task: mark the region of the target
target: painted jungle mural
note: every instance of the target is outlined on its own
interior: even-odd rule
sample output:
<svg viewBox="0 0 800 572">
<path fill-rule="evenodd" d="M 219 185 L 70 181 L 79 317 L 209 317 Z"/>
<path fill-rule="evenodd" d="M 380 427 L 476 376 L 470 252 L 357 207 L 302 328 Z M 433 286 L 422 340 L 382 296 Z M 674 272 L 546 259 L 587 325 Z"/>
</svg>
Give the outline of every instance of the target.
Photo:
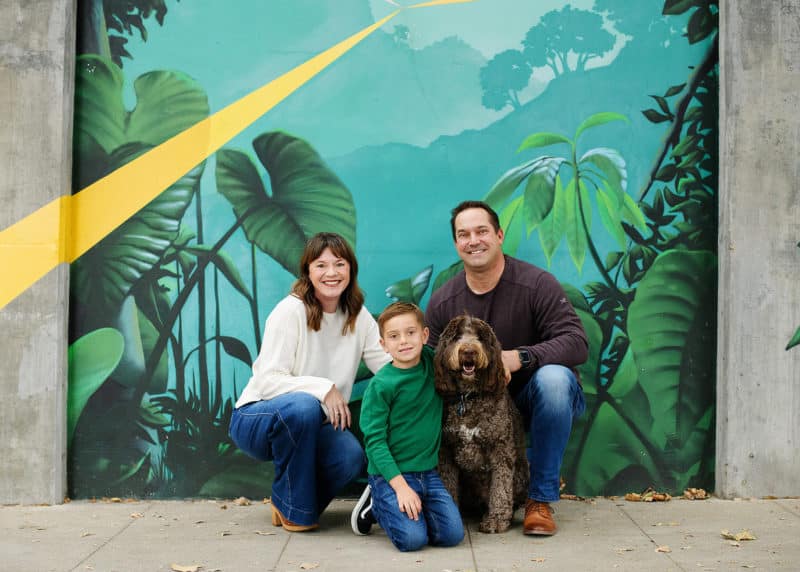
<svg viewBox="0 0 800 572">
<path fill-rule="evenodd" d="M 339 232 L 355 245 L 368 307 L 374 315 L 395 298 L 426 304 L 431 292 L 459 269 L 449 230 L 449 210 L 463 199 L 485 199 L 501 213 L 506 252 L 550 270 L 563 282 L 590 338 L 590 358 L 581 370 L 588 411 L 574 428 L 563 472 L 564 491 L 584 496 L 656 489 L 673 492 L 714 485 L 718 91 L 718 0 L 492 0 L 417 2 L 410 0 L 297 0 L 290 2 L 183 0 L 80 0 L 74 138 L 74 195 L 175 143 L 187 129 L 216 120 L 210 132 L 229 126 L 220 119 L 275 78 L 292 77 L 317 55 L 336 52 L 321 67 L 250 120 L 163 186 L 164 190 L 71 264 L 68 490 L 71 496 L 268 497 L 272 464 L 254 462 L 235 448 L 226 433 L 233 403 L 249 377 L 268 312 L 289 290 L 305 240 L 320 230 Z M 355 413 L 370 377 L 364 368 L 353 395 Z M 139 193 L 141 180 L 125 174 L 125 194 Z M 168 155 L 147 176 L 176 165 Z"/>
</svg>

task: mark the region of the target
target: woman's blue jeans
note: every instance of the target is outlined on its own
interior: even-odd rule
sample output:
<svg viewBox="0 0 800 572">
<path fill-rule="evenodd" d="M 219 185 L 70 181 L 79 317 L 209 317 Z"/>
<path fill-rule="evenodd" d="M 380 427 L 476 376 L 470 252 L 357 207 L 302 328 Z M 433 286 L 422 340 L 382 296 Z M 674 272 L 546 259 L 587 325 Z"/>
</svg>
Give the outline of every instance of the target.
<svg viewBox="0 0 800 572">
<path fill-rule="evenodd" d="M 530 446 L 527 451 L 530 468 L 529 498 L 545 502 L 553 502 L 560 499 L 560 474 L 563 457 L 572 428 L 573 420 L 579 418 L 585 410 L 585 404 L 583 392 L 574 374 L 569 368 L 559 365 L 545 365 L 538 369 L 527 384 L 522 388 L 515 398 L 515 402 L 523 417 L 525 426 L 530 436 Z"/>
<path fill-rule="evenodd" d="M 395 547 L 404 552 L 418 550 L 428 544 L 436 546 L 453 546 L 458 544 L 464 539 L 464 530 L 462 520 L 458 509 L 435 470 L 420 472 L 403 473 L 403 477 L 420 498 L 422 503 L 422 510 L 417 521 L 413 520 L 400 510 L 396 493 L 384 478 L 378 475 L 369 475 L 368 479 L 371 487 L 373 514 Z"/>
<path fill-rule="evenodd" d="M 272 503 L 286 519 L 301 525 L 309 525 L 317 523 L 322 512 L 339 491 L 360 475 L 365 465 L 364 451 L 356 438 L 349 430 L 336 430 L 327 422 L 318 400 L 308 393 L 294 392 L 263 401 L 246 404 L 233 411 L 229 431 L 230 436 L 239 448 L 253 458 L 263 461 L 273 461 L 275 472 L 271 495 Z"/>
</svg>

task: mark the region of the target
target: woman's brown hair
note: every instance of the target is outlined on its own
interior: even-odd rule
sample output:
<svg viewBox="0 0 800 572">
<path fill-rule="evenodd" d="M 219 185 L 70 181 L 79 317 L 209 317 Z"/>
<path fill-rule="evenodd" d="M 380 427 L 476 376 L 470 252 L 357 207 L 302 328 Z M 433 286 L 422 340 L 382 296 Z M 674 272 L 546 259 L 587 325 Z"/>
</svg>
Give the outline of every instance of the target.
<svg viewBox="0 0 800 572">
<path fill-rule="evenodd" d="M 364 302 L 364 295 L 357 283 L 358 265 L 355 255 L 351 247 L 343 237 L 336 233 L 322 232 L 313 236 L 307 243 L 300 261 L 300 273 L 299 277 L 292 286 L 291 293 L 301 299 L 306 307 L 307 321 L 308 327 L 315 332 L 320 330 L 323 312 L 321 304 L 315 294 L 315 290 L 310 278 L 309 268 L 311 263 L 322 255 L 323 251 L 327 248 L 336 256 L 348 262 L 350 270 L 350 280 L 339 300 L 339 306 L 346 315 L 346 321 L 342 330 L 342 335 L 346 335 L 348 330 L 354 331 L 356 321 Z"/>
</svg>

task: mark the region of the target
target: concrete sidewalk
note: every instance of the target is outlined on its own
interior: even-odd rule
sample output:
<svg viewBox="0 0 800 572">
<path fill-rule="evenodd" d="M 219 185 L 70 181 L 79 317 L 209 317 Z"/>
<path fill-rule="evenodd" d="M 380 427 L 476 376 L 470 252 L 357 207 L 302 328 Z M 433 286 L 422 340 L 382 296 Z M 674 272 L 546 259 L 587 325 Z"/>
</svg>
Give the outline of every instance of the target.
<svg viewBox="0 0 800 572">
<path fill-rule="evenodd" d="M 592 499 L 584 501 L 563 500 L 555 506 L 559 533 L 549 538 L 523 536 L 520 510 L 509 533 L 488 536 L 477 532 L 477 523 L 469 520 L 467 536 L 461 546 L 445 549 L 429 548 L 413 553 L 398 553 L 378 526 L 370 536 L 358 537 L 351 532 L 348 519 L 355 500 L 335 500 L 323 516 L 319 532 L 292 534 L 270 524 L 270 506 L 260 501 L 247 505 L 221 500 L 98 502 L 77 501 L 57 506 L 0 506 L 0 571 L 94 571 L 111 572 L 190 570 L 227 572 L 240 571 L 324 571 L 379 570 L 383 572 L 414 570 L 426 571 L 619 570 L 637 571 L 766 570 L 800 570 L 800 499 L 723 501 L 718 499 L 695 501 L 676 499 L 663 503 L 636 503 L 618 499 Z M 757 539 L 737 542 L 722 538 L 722 529 L 735 533 L 748 529 Z"/>
</svg>

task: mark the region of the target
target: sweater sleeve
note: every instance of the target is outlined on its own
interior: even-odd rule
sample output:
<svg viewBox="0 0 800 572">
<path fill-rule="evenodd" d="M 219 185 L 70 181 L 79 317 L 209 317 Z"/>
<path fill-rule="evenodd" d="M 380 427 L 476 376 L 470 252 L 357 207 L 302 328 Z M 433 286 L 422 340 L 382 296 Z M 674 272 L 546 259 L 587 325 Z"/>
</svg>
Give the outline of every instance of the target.
<svg viewBox="0 0 800 572">
<path fill-rule="evenodd" d="M 383 348 L 380 344 L 380 339 L 378 326 L 375 320 L 366 308 L 362 307 L 361 314 L 359 317 L 364 329 L 364 342 L 362 358 L 367 367 L 374 373 L 391 361 L 391 357 Z"/>
<path fill-rule="evenodd" d="M 536 356 L 538 366 L 549 364 L 558 364 L 570 367 L 575 367 L 585 362 L 588 357 L 588 342 L 580 319 L 568 299 L 563 289 L 554 276 L 548 273 L 542 273 L 538 281 L 533 302 L 537 327 L 544 341 L 527 348 Z"/>
<path fill-rule="evenodd" d="M 272 312 L 267 319 L 262 343 L 259 354 L 253 365 L 253 375 L 238 401 L 236 407 L 255 401 L 270 399 L 291 392 L 307 392 L 321 401 L 334 384 L 331 380 L 323 377 L 295 374 L 299 370 L 297 359 L 304 354 L 307 328 L 303 312 L 296 311 L 297 305 L 281 303 Z"/>
<path fill-rule="evenodd" d="M 391 398 L 383 388 L 378 375 L 371 380 L 363 397 L 360 420 L 360 426 L 364 437 L 365 451 L 370 464 L 374 465 L 387 482 L 398 475 L 400 471 L 391 453 L 388 443 L 388 427 Z"/>
</svg>

